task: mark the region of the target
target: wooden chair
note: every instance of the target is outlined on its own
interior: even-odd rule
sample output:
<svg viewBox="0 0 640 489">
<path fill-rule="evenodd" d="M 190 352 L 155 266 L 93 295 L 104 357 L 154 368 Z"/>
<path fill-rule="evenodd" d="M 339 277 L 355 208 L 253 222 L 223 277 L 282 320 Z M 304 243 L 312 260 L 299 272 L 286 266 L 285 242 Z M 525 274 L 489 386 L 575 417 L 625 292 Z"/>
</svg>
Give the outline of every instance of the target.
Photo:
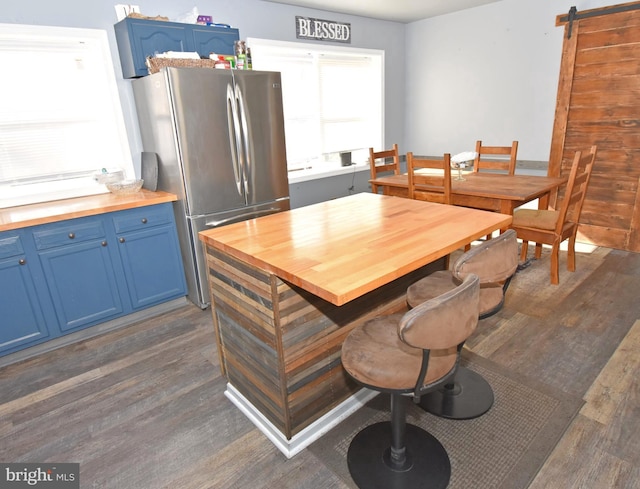
<svg viewBox="0 0 640 489">
<path fill-rule="evenodd" d="M 433 435 L 414 425 L 406 423 L 406 396 L 416 400 L 447 382 L 456 372 L 464 342 L 474 331 L 478 323 L 479 278 L 470 273 L 460 286 L 418 306 L 407 312 L 373 318 L 354 328 L 344 341 L 341 352 L 342 364 L 348 374 L 365 387 L 391 395 L 391 421 L 369 425 L 354 436 L 347 453 L 347 466 L 352 477 L 358 488 L 393 488 L 426 487 L 442 489 L 448 486 L 451 470 L 450 460 L 444 447 Z"/>
<path fill-rule="evenodd" d="M 408 195 L 410 199 L 422 200 L 446 204 L 451 204 L 451 179 L 450 154 L 444 154 L 443 159 L 433 159 L 415 158 L 410 151 L 407 155 L 408 185 Z"/>
<path fill-rule="evenodd" d="M 517 153 L 518 145 L 518 141 L 513 141 L 511 146 L 483 146 L 481 140 L 476 141 L 476 157 L 474 161 L 473 171 L 478 172 L 482 170 L 488 170 L 505 173 L 511 175 L 515 175 Z"/>
<path fill-rule="evenodd" d="M 371 179 L 376 179 L 380 174 L 392 172 L 395 174 L 400 174 L 400 163 L 398 145 L 394 144 L 392 149 L 374 152 L 373 148 L 369 148 L 370 157 L 369 158 Z M 378 193 L 378 186 L 374 184 L 371 184 L 373 193 Z M 389 159 L 393 159 L 390 162 Z"/>
<path fill-rule="evenodd" d="M 511 146 L 483 146 L 482 141 L 478 140 L 476 143 L 476 155 L 473 167 L 473 172 L 478 172 L 482 170 L 489 170 L 496 173 L 504 173 L 511 175 L 515 175 L 517 153 L 518 145 L 518 141 L 513 141 Z M 464 251 L 469 251 L 471 245 L 467 245 Z M 492 238 L 492 234 L 486 236 L 487 241 Z"/>
<path fill-rule="evenodd" d="M 412 284 L 407 290 L 407 304 L 411 307 L 416 307 L 425 301 L 430 300 L 458 287 L 468 274 L 478 275 L 480 283 L 479 320 L 495 314 L 502 308 L 509 285 L 517 270 L 518 262 L 518 244 L 515 231 L 510 229 L 494 239 L 481 243 L 459 257 L 454 264 L 451 271 L 445 270 L 435 272 Z M 459 367 L 453 379 L 445 385 L 421 398 L 420 405 L 431 414 L 450 419 L 471 419 L 486 413 L 493 405 L 494 397 L 491 385 L 479 374 L 464 367 Z"/>
<path fill-rule="evenodd" d="M 558 210 L 517 209 L 514 213 L 512 227 L 516 231 L 518 238 L 522 239 L 521 260 L 526 261 L 528 249 L 528 241 L 536 242 L 535 257 L 541 258 L 542 244 L 551 245 L 551 284 L 557 285 L 559 281 L 559 250 L 561 242 L 568 239 L 567 269 L 575 272 L 575 244 L 579 223 L 580 216 L 594 163 L 597 150 L 597 146 L 592 146 L 588 152 L 576 151 L 573 161 L 568 181 Z"/>
</svg>

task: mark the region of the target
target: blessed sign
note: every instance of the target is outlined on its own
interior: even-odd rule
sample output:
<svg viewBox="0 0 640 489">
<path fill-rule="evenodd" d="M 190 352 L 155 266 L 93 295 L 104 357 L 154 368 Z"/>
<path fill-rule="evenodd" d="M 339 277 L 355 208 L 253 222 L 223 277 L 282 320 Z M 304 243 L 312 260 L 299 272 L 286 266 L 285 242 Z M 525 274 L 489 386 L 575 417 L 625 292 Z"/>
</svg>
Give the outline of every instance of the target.
<svg viewBox="0 0 640 489">
<path fill-rule="evenodd" d="M 336 22 L 319 19 L 296 16 L 296 34 L 298 39 L 308 39 L 328 41 L 346 43 L 350 43 L 351 35 L 350 23 L 346 23 Z"/>
</svg>

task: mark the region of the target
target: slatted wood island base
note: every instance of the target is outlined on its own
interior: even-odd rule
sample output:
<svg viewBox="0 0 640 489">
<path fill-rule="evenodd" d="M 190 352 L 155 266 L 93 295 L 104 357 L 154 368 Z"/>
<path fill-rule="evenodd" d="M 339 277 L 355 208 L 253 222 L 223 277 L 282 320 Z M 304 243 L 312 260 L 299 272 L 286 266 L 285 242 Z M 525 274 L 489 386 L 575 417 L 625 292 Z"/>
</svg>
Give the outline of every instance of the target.
<svg viewBox="0 0 640 489">
<path fill-rule="evenodd" d="M 275 275 L 237 260 L 226 253 L 207 247 L 210 287 L 212 291 L 212 307 L 223 371 L 230 383 L 289 439 L 361 389 L 343 370 L 340 359 L 342 342 L 348 333 L 357 325 L 375 316 L 406 310 L 405 292 L 408 286 L 431 271 L 442 268 L 442 261 L 421 268 L 342 306 L 337 306 L 281 279 Z"/>
<path fill-rule="evenodd" d="M 371 194 L 356 195 L 202 232 L 200 236 L 206 246 L 214 325 L 221 365 L 228 382 L 227 396 L 239 406 L 288 457 L 293 455 L 370 398 L 343 370 L 340 359 L 342 341 L 352 329 L 372 317 L 406 310 L 405 291 L 410 284 L 434 270 L 443 268 L 441 258 L 470 241 L 509 224 L 511 217 L 500 214 Z"/>
</svg>

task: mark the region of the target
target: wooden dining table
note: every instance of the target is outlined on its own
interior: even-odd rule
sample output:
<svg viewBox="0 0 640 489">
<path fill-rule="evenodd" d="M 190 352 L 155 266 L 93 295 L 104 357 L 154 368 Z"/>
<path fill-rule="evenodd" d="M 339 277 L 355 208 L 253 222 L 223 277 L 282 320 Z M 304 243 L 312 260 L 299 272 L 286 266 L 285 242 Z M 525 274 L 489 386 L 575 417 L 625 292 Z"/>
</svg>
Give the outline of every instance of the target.
<svg viewBox="0 0 640 489">
<path fill-rule="evenodd" d="M 538 199 L 538 209 L 547 209 L 551 193 L 567 181 L 567 177 L 553 177 L 529 175 L 508 175 L 486 172 L 471 172 L 463 175 L 464 180 L 451 179 L 452 187 L 452 203 L 456 205 L 486 210 L 512 215 L 516 207 Z M 408 174 L 396 174 L 375 178 L 368 182 L 381 187 L 383 195 L 408 197 Z"/>
<path fill-rule="evenodd" d="M 406 289 L 413 282 L 442 267 L 443 257 L 473 240 L 511 224 L 511 216 L 467 208 L 392 197 L 365 192 L 200 232 L 200 239 L 205 243 L 214 327 L 221 369 L 227 380 L 226 396 L 288 457 L 292 456 L 364 403 L 368 394 L 343 371 L 340 354 L 343 340 L 353 328 L 376 316 L 406 311 Z"/>
</svg>

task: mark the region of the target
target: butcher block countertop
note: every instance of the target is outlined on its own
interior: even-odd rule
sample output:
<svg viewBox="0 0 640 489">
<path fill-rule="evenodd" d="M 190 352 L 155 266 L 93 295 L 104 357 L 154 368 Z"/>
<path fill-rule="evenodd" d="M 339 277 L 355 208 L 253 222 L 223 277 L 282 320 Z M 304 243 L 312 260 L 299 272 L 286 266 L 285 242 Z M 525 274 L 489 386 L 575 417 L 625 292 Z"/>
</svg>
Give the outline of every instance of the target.
<svg viewBox="0 0 640 489">
<path fill-rule="evenodd" d="M 22 206 L 0 209 L 0 232 L 76 218 L 170 202 L 177 200 L 177 195 L 161 191 L 155 191 L 142 190 L 128 195 L 117 195 L 110 193 L 47 202 Z"/>
<path fill-rule="evenodd" d="M 338 306 L 346 303 L 440 258 L 480 237 L 510 225 L 512 216 L 492 212 L 369 193 L 361 193 L 200 232 L 200 239 L 211 246 L 254 266 L 272 273 Z"/>
</svg>

